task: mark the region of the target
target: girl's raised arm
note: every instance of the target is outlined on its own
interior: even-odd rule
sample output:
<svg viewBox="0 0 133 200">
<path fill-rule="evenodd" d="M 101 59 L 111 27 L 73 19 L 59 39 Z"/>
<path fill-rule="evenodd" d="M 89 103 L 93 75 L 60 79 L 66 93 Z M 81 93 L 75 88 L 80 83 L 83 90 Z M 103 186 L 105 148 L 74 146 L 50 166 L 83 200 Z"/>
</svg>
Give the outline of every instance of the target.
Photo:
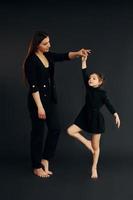
<svg viewBox="0 0 133 200">
<path fill-rule="evenodd" d="M 82 62 L 82 73 L 84 82 L 86 87 L 88 87 L 88 75 L 86 71 L 87 66 L 86 59 L 87 61 L 87 57 L 88 56 L 84 57 L 81 58 Z"/>
</svg>

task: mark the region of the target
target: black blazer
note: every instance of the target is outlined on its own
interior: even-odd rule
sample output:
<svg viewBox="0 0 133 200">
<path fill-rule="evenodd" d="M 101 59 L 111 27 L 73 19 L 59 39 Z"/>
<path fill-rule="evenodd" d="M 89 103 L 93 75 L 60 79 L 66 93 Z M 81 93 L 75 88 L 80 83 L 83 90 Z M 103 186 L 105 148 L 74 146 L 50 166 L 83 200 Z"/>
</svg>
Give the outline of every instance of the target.
<svg viewBox="0 0 133 200">
<path fill-rule="evenodd" d="M 86 69 L 82 69 L 83 78 L 86 88 L 86 101 L 85 105 L 87 109 L 87 111 L 88 109 L 90 113 L 91 109 L 93 111 L 99 111 L 102 106 L 105 105 L 112 115 L 113 114 L 116 112 L 116 111 L 112 104 L 111 104 L 109 99 L 107 95 L 107 92 L 99 87 L 95 88 L 88 85 L 88 75 L 86 71 Z"/>
<path fill-rule="evenodd" d="M 60 53 L 46 52 L 44 54 L 48 60 L 49 66 L 48 68 L 45 68 L 43 64 L 40 60 L 35 54 L 31 55 L 28 56 L 25 62 L 24 67 L 25 75 L 29 85 L 29 90 L 30 94 L 39 91 L 41 97 L 42 96 L 47 96 L 49 93 L 50 91 L 51 95 L 51 99 L 55 102 L 57 103 L 57 99 L 56 88 L 54 78 L 54 70 L 55 62 L 61 61 L 70 60 L 68 54 L 69 53 Z"/>
</svg>

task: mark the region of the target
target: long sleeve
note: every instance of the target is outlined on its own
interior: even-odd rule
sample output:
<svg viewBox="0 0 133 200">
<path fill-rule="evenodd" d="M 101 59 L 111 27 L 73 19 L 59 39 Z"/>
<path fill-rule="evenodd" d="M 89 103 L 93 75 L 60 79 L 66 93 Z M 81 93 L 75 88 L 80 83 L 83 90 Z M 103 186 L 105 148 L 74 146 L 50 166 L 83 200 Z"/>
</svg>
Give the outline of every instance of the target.
<svg viewBox="0 0 133 200">
<path fill-rule="evenodd" d="M 86 71 L 86 69 L 82 69 L 82 72 L 84 83 L 86 87 L 87 89 L 88 87 L 88 75 Z"/>
<path fill-rule="evenodd" d="M 64 53 L 58 53 L 50 52 L 54 62 L 58 62 L 68 60 L 70 60 L 68 55 L 69 53 L 70 52 Z"/>
<path fill-rule="evenodd" d="M 107 108 L 110 112 L 112 114 L 114 114 L 116 111 L 112 104 L 110 102 L 109 98 L 107 96 L 107 92 L 105 92 L 104 95 L 104 103 Z"/>
<path fill-rule="evenodd" d="M 37 79 L 36 64 L 32 59 L 27 59 L 25 63 L 24 70 L 25 68 L 25 75 L 27 79 L 30 89 L 31 93 L 33 93 L 39 91 L 38 88 Z"/>
</svg>

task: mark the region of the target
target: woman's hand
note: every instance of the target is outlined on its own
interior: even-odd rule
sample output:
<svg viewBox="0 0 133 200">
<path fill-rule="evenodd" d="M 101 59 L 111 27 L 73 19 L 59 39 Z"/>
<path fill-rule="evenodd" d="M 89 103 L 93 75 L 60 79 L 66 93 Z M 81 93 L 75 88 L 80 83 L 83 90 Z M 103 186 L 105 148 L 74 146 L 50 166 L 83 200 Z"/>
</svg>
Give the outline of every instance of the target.
<svg viewBox="0 0 133 200">
<path fill-rule="evenodd" d="M 78 51 L 73 52 L 69 52 L 68 56 L 70 60 L 71 59 L 74 59 L 78 57 L 87 57 L 91 52 L 91 50 L 89 49 L 85 49 L 83 48 Z"/>
<path fill-rule="evenodd" d="M 43 107 L 41 106 L 39 107 L 38 108 L 38 118 L 41 119 L 46 119 L 46 113 Z"/>
<path fill-rule="evenodd" d="M 115 118 L 115 122 L 118 128 L 120 127 L 120 119 L 118 113 L 114 113 Z"/>
<path fill-rule="evenodd" d="M 89 49 L 85 49 L 83 48 L 77 52 L 78 56 L 81 57 L 87 57 L 90 53 L 91 55 L 91 50 Z"/>
</svg>

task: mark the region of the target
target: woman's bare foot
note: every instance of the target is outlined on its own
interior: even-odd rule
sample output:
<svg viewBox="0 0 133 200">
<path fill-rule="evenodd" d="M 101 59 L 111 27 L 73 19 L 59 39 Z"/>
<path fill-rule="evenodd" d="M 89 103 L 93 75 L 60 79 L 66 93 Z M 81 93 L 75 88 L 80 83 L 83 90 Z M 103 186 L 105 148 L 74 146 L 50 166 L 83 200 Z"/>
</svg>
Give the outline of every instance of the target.
<svg viewBox="0 0 133 200">
<path fill-rule="evenodd" d="M 97 168 L 92 168 L 92 171 L 91 178 L 96 179 L 98 178 Z"/>
<path fill-rule="evenodd" d="M 48 160 L 43 159 L 42 158 L 41 163 L 43 166 L 45 170 L 45 171 L 48 175 L 52 175 L 53 173 L 53 172 L 49 170 L 49 164 Z"/>
<path fill-rule="evenodd" d="M 93 155 L 94 151 L 92 147 L 91 141 L 89 140 L 86 141 L 86 146 L 92 153 Z"/>
<path fill-rule="evenodd" d="M 35 168 L 34 170 L 33 168 L 33 173 L 37 176 L 44 178 L 49 177 L 48 173 L 47 173 L 41 168 Z"/>
</svg>

